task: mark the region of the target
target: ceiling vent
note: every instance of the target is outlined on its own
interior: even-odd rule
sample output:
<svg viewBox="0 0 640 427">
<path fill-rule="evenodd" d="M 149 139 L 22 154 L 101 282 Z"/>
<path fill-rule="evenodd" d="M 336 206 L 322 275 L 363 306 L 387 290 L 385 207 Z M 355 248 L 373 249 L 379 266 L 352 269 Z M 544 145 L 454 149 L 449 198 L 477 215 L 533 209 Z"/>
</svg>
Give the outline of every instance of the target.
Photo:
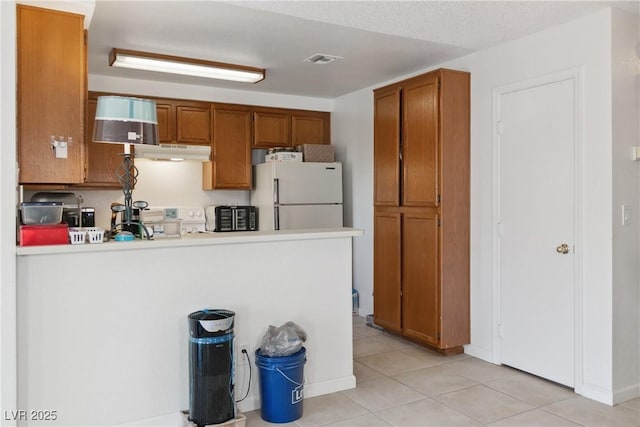
<svg viewBox="0 0 640 427">
<path fill-rule="evenodd" d="M 340 56 L 323 54 L 315 54 L 305 59 L 304 62 L 308 62 L 310 63 L 322 65 L 330 63 L 336 60 L 340 60 L 344 58 Z"/>
</svg>

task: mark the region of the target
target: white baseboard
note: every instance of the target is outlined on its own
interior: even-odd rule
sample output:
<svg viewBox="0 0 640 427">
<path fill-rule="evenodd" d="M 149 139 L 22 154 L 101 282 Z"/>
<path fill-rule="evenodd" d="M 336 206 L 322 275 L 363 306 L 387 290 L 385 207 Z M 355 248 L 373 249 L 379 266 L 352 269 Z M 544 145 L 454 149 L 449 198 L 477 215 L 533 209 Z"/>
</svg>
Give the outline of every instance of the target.
<svg viewBox="0 0 640 427">
<path fill-rule="evenodd" d="M 637 384 L 620 389 L 614 390 L 613 397 L 613 403 L 616 404 L 622 403 L 629 400 L 640 397 L 640 384 Z"/>
<path fill-rule="evenodd" d="M 327 381 L 308 384 L 305 384 L 304 391 L 304 398 L 308 398 L 336 392 L 344 390 L 351 389 L 356 387 L 356 377 L 353 375 L 345 377 Z M 247 412 L 261 408 L 260 407 L 260 399 L 258 395 L 253 395 L 248 397 L 245 401 L 238 403 L 238 409 L 242 412 Z"/>
<path fill-rule="evenodd" d="M 240 412 L 247 412 L 255 410 L 260 408 L 260 400 L 258 394 L 254 395 L 251 395 L 241 402 L 238 403 L 237 407 Z"/>
<path fill-rule="evenodd" d="M 304 389 L 304 397 L 308 398 L 354 388 L 356 387 L 356 378 L 353 374 L 342 378 L 317 383 L 307 384 Z M 120 425 L 125 426 L 182 427 L 184 427 L 184 418 L 181 412 L 176 412 L 151 418 L 129 422 Z M 243 413 L 255 410 L 260 408 L 260 400 L 258 396 L 253 395 L 238 404 L 238 411 Z"/>
<path fill-rule="evenodd" d="M 118 426 L 132 426 L 175 427 L 184 427 L 184 417 L 181 411 L 177 411 L 177 412 L 146 419 L 134 421 L 130 421 L 123 424 L 119 424 Z"/>
<path fill-rule="evenodd" d="M 491 350 L 473 345 L 472 343 L 468 345 L 464 345 L 464 353 L 490 363 L 496 363 L 493 359 L 493 353 Z"/>
<path fill-rule="evenodd" d="M 612 406 L 613 404 L 613 394 L 611 390 L 607 390 L 601 387 L 590 384 L 584 383 L 582 388 L 582 392 L 579 394 L 587 398 Z"/>
<path fill-rule="evenodd" d="M 353 374 L 349 376 L 317 383 L 307 384 L 304 389 L 304 396 L 305 398 L 317 396 L 354 388 L 356 387 L 356 378 Z"/>
</svg>

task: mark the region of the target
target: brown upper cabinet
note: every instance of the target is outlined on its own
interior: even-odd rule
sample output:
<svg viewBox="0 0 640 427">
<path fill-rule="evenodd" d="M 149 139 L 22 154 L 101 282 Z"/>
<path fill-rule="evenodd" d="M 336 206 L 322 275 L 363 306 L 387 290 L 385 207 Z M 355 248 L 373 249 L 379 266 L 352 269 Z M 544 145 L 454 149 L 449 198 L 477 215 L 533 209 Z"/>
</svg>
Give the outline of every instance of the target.
<svg viewBox="0 0 640 427">
<path fill-rule="evenodd" d="M 256 148 L 291 147 L 291 115 L 285 111 L 277 109 L 259 108 L 254 108 L 253 117 L 254 135 L 252 147 Z"/>
<path fill-rule="evenodd" d="M 400 111 L 400 87 L 391 87 L 375 91 L 374 97 L 374 205 L 379 206 L 400 206 L 400 187 L 401 183 L 400 174 L 400 152 L 401 148 L 400 139 L 400 128 L 401 124 Z"/>
<path fill-rule="evenodd" d="M 292 144 L 294 146 L 305 144 L 330 144 L 330 113 L 326 112 L 306 111 L 296 111 L 291 114 L 291 122 Z"/>
<path fill-rule="evenodd" d="M 27 6 L 17 5 L 17 122 L 19 173 L 18 181 L 22 184 L 63 184 L 82 183 L 84 178 L 84 126 L 86 95 L 86 41 L 84 27 L 84 16 L 75 14 Z M 58 156 L 52 146 L 52 137 L 62 140 L 66 146 L 66 157 L 63 149 L 58 149 Z"/>
<path fill-rule="evenodd" d="M 252 137 L 252 112 L 250 107 L 246 106 L 226 104 L 214 104 L 213 109 L 213 139 L 211 161 L 203 163 L 203 190 L 224 189 L 250 189 L 252 185 L 251 143 Z"/>
<path fill-rule="evenodd" d="M 85 146 L 85 170 L 84 185 L 88 186 L 103 187 L 119 187 L 120 185 L 117 175 L 117 171 L 123 159 L 122 154 L 124 150 L 123 146 L 119 144 L 99 143 L 93 142 L 93 134 L 97 101 L 97 97 L 93 96 L 88 99 L 87 112 Z"/>
<path fill-rule="evenodd" d="M 439 191 L 438 124 L 438 75 L 431 73 L 407 81 L 400 86 L 396 85 L 377 90 L 374 97 L 374 202 L 376 206 L 436 206 Z"/>
<path fill-rule="evenodd" d="M 180 100 L 155 99 L 157 108 L 159 143 L 199 145 L 211 145 L 211 103 Z"/>
<path fill-rule="evenodd" d="M 253 107 L 254 133 L 252 148 L 294 147 L 303 144 L 330 144 L 330 113 L 326 112 L 311 111 L 261 107 Z"/>
</svg>

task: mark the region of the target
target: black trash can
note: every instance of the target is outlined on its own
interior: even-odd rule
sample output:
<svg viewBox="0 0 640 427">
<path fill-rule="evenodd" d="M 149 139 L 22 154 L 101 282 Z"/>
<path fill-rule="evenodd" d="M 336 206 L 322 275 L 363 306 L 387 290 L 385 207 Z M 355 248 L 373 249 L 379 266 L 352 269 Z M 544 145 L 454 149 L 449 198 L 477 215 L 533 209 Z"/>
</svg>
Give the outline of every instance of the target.
<svg viewBox="0 0 640 427">
<path fill-rule="evenodd" d="M 235 313 L 229 310 L 217 309 L 205 309 L 188 315 L 190 336 L 189 351 L 189 374 L 190 396 L 189 420 L 200 426 L 223 423 L 235 417 L 234 385 L 233 370 L 233 342 L 234 336 L 233 329 Z"/>
</svg>

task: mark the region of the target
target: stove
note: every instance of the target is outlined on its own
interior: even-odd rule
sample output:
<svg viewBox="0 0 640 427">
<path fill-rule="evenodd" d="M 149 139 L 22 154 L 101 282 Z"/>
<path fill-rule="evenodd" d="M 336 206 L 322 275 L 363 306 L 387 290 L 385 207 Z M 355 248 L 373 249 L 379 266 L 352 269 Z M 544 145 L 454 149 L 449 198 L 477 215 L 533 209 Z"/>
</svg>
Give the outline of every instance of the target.
<svg viewBox="0 0 640 427">
<path fill-rule="evenodd" d="M 141 220 L 153 235 L 154 238 L 178 238 L 183 235 L 204 232 L 206 223 L 204 208 L 200 207 L 178 206 L 152 206 L 142 211 L 141 216 Z"/>
<path fill-rule="evenodd" d="M 181 220 L 181 234 L 190 233 L 195 233 L 204 232 L 206 222 L 205 215 L 205 211 L 203 207 L 177 207 L 178 218 Z"/>
</svg>

